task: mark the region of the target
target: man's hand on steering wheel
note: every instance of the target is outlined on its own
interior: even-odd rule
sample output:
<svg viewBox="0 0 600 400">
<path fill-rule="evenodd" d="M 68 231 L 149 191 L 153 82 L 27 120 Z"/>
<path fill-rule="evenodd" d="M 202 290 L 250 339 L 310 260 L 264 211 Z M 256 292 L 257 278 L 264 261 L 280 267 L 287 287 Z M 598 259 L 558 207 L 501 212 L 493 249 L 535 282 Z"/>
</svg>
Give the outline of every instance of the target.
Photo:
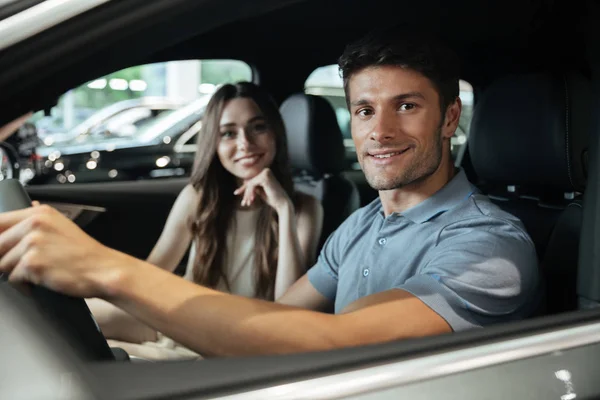
<svg viewBox="0 0 600 400">
<path fill-rule="evenodd" d="M 8 273 L 10 282 L 29 282 L 47 287 L 53 290 L 77 297 L 97 297 L 110 296 L 110 293 L 103 293 L 104 284 L 119 277 L 119 266 L 127 265 L 127 255 L 108 248 L 93 239 L 85 233 L 74 223 L 52 207 L 34 204 L 34 207 L 0 214 L 0 272 Z"/>
</svg>

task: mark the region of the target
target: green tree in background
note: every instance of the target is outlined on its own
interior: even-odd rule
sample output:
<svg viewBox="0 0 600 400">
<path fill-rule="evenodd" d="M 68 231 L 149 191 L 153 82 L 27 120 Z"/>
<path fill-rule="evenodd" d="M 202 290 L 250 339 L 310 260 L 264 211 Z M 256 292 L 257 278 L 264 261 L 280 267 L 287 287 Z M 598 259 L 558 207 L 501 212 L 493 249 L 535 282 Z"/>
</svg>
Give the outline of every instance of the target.
<svg viewBox="0 0 600 400">
<path fill-rule="evenodd" d="M 101 89 L 93 89 L 88 86 L 88 82 L 72 90 L 68 96 L 61 96 L 56 107 L 52 108 L 52 115 L 46 118 L 41 111 L 29 120 L 35 123 L 41 123 L 46 127 L 56 131 L 61 131 L 69 128 L 65 127 L 64 114 L 65 106 L 72 110 L 73 126 L 79 124 L 99 110 L 110 105 L 121 101 L 149 96 L 163 96 L 167 94 L 167 78 L 166 63 L 158 63 L 131 67 L 97 79 L 106 79 L 106 86 Z M 251 68 L 243 62 L 234 60 L 197 60 L 200 65 L 200 83 L 207 83 L 216 85 L 250 80 L 252 76 Z M 111 79 L 122 79 L 128 82 L 139 79 L 147 83 L 146 91 L 118 90 L 112 89 L 109 84 Z M 69 104 L 64 100 L 69 97 Z"/>
<path fill-rule="evenodd" d="M 90 89 L 86 84 L 74 89 L 75 101 L 75 107 L 78 107 L 98 110 L 108 105 L 121 101 L 140 97 L 144 96 L 143 92 L 134 92 L 129 89 L 121 91 L 114 90 L 108 85 L 103 89 Z M 142 79 L 142 66 L 135 66 L 108 75 L 102 78 L 107 79 L 107 84 L 112 79 L 123 79 L 127 81 Z"/>
</svg>

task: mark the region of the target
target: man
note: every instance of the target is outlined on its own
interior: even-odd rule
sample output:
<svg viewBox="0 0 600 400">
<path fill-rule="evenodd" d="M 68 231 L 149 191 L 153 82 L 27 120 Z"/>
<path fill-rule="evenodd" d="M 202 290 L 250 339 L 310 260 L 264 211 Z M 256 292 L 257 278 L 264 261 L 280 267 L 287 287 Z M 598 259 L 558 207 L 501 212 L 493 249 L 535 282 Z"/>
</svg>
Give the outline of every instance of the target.
<svg viewBox="0 0 600 400">
<path fill-rule="evenodd" d="M 322 350 L 445 333 L 523 317 L 528 312 L 538 283 L 535 248 L 519 220 L 496 207 L 467 181 L 463 171 L 455 171 L 450 154 L 450 140 L 457 127 L 461 111 L 457 62 L 452 53 L 430 40 L 396 37 L 387 32 L 372 34 L 347 48 L 340 60 L 358 158 L 370 185 L 379 191 L 379 199 L 353 214 L 328 240 L 316 265 L 282 297 L 279 304 L 229 295 L 196 285 L 137 259 L 102 246 L 53 209 L 40 207 L 0 215 L 0 271 L 10 272 L 10 281 L 29 281 L 75 296 L 104 298 L 159 331 L 203 355 L 234 355 Z M 320 313 L 334 302 L 336 314 Z"/>
</svg>

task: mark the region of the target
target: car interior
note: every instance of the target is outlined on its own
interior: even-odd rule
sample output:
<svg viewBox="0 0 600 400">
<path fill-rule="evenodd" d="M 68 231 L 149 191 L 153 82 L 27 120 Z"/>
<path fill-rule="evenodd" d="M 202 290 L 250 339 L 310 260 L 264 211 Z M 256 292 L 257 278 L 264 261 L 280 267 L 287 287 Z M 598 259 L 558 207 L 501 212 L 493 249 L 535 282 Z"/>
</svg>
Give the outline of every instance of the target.
<svg viewBox="0 0 600 400">
<path fill-rule="evenodd" d="M 361 171 L 349 167 L 343 137 L 332 105 L 322 97 L 304 93 L 305 79 L 318 67 L 335 64 L 345 45 L 375 27 L 397 25 L 410 29 L 426 29 L 443 37 L 461 58 L 462 78 L 473 86 L 475 105 L 464 156 L 458 161 L 471 181 L 499 207 L 521 218 L 536 246 L 544 293 L 530 319 L 473 331 L 321 353 L 205 360 L 199 362 L 135 363 L 116 348 L 111 362 L 81 362 L 87 389 L 103 398 L 209 398 L 346 371 L 437 354 L 450 349 L 462 349 L 598 321 L 600 311 L 600 196 L 596 109 L 600 95 L 600 30 L 593 21 L 600 16 L 600 6 L 594 1 L 576 2 L 549 0 L 486 2 L 470 0 L 416 2 L 379 0 L 369 2 L 300 0 L 217 1 L 159 0 L 150 3 L 140 0 L 126 0 L 104 4 L 0 52 L 0 122 L 7 122 L 28 111 L 52 108 L 62 93 L 99 77 L 127 67 L 158 62 L 193 59 L 230 59 L 243 61 L 252 67 L 254 81 L 267 89 L 278 102 L 285 123 L 296 188 L 320 199 L 324 209 L 324 225 L 318 248 L 349 214 L 373 200 L 378 194 L 369 187 Z M 69 215 L 92 237 L 112 248 L 145 260 L 158 238 L 175 199 L 188 180 L 180 177 L 169 179 L 25 186 L 29 198 L 51 204 Z M 485 388 L 473 388 L 473 393 L 485 394 Z M 86 327 L 94 320 L 80 317 Z M 176 272 L 182 274 L 185 258 Z M 61 344 L 61 352 L 70 352 Z"/>
<path fill-rule="evenodd" d="M 360 207 L 360 198 L 356 184 L 344 175 L 347 165 L 343 137 L 332 106 L 323 98 L 302 93 L 296 93 L 287 98 L 282 104 L 280 110 L 286 129 L 291 163 L 294 175 L 294 182 L 297 190 L 305 192 L 320 200 L 324 211 L 324 218 L 322 231 L 318 247 L 319 251 L 327 238 L 348 217 Z"/>
<path fill-rule="evenodd" d="M 498 206 L 521 219 L 535 244 L 539 259 L 545 299 L 540 303 L 539 313 L 554 313 L 576 310 L 578 302 L 576 288 L 579 245 L 582 222 L 582 196 L 585 191 L 591 108 L 590 80 L 574 73 L 561 74 L 539 74 L 517 75 L 501 79 L 490 86 L 480 100 L 475 111 L 470 133 L 469 152 L 473 170 L 479 180 L 480 185 Z M 506 119 L 507 107 L 514 111 L 510 119 Z"/>
</svg>

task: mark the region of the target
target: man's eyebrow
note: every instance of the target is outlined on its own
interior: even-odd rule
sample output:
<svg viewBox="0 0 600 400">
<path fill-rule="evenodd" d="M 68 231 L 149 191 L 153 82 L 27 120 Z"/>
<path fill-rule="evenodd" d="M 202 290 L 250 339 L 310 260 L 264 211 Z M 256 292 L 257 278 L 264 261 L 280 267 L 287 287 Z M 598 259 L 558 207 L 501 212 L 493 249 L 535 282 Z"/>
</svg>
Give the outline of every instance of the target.
<svg viewBox="0 0 600 400">
<path fill-rule="evenodd" d="M 398 95 L 393 98 L 395 101 L 399 101 L 406 100 L 412 98 L 419 98 L 423 100 L 425 100 L 425 96 L 420 92 L 408 92 L 410 93 L 405 93 Z"/>
<path fill-rule="evenodd" d="M 392 98 L 394 101 L 400 101 L 407 100 L 413 98 L 419 98 L 425 100 L 425 96 L 420 92 L 415 91 L 415 92 L 402 93 L 402 94 L 397 95 Z M 366 99 L 358 99 L 358 100 L 351 102 L 350 105 L 354 107 L 362 106 L 367 105 L 371 103 L 372 102 Z"/>
<path fill-rule="evenodd" d="M 350 105 L 356 107 L 356 106 L 360 106 L 370 104 L 370 101 L 366 99 L 360 99 L 350 103 Z"/>
</svg>

